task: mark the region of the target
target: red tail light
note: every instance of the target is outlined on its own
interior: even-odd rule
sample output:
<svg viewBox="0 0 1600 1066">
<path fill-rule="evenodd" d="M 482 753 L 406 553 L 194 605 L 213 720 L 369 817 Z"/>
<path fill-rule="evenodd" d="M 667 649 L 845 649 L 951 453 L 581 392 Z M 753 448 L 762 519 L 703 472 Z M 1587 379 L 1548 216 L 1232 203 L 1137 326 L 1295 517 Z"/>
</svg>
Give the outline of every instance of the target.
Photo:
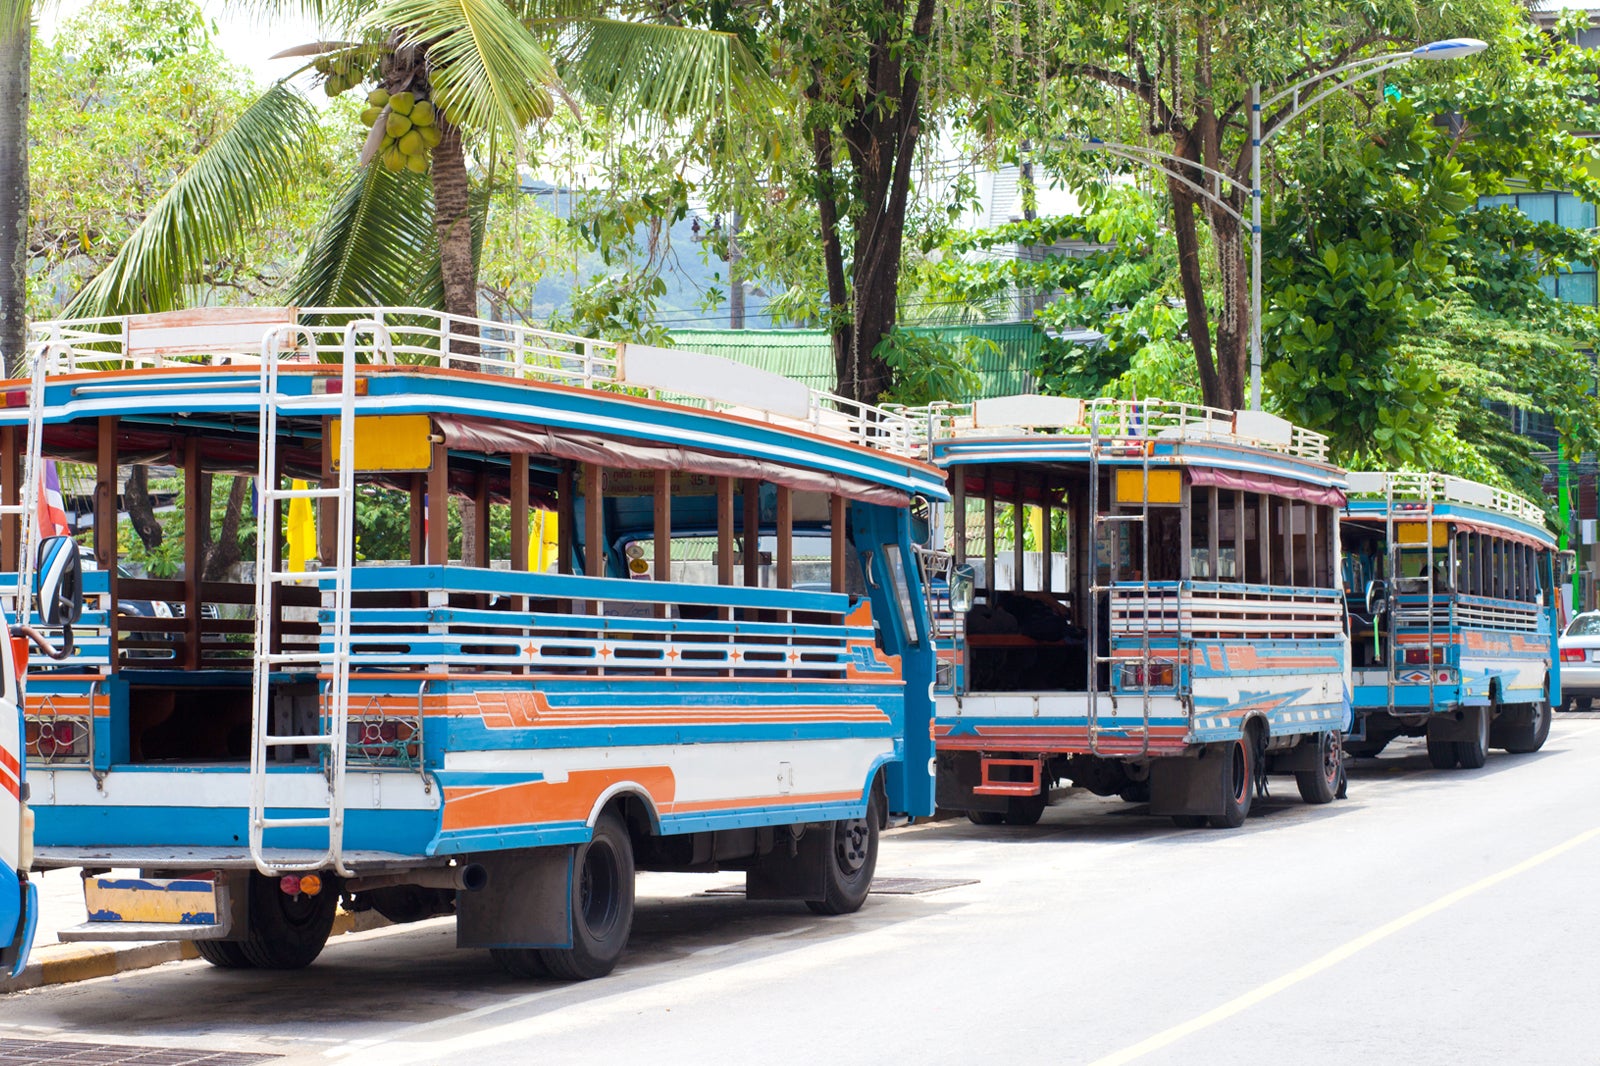
<svg viewBox="0 0 1600 1066">
<path fill-rule="evenodd" d="M 19 682 L 26 676 L 29 660 L 29 643 L 27 637 L 17 636 L 12 636 L 10 640 L 13 659 L 17 678 Z"/>
<path fill-rule="evenodd" d="M 1430 659 L 1433 664 L 1442 664 L 1445 660 L 1445 648 L 1431 648 L 1431 658 L 1429 649 L 1407 649 L 1404 653 L 1404 662 L 1408 665 L 1426 665 L 1430 663 Z"/>
<path fill-rule="evenodd" d="M 1581 649 L 1560 649 L 1560 661 L 1565 662 L 1581 662 L 1585 660 L 1586 652 Z"/>
</svg>

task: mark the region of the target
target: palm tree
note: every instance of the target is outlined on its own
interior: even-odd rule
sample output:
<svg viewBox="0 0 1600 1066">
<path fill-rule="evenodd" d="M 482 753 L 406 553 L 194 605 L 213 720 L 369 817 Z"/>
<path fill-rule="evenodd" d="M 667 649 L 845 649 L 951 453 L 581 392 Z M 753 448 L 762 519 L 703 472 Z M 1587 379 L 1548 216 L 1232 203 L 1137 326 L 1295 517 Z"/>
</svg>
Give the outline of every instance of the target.
<svg viewBox="0 0 1600 1066">
<path fill-rule="evenodd" d="M 31 4 L 26 0 L 0 0 L 0 264 L 0 359 L 8 377 L 19 377 L 25 369 L 27 269 L 29 214 L 28 153 L 29 72 L 31 53 Z"/>
<path fill-rule="evenodd" d="M 379 114 L 351 180 L 330 210 L 296 277 L 289 301 L 300 306 L 377 304 L 433 306 L 466 318 L 477 313 L 476 254 L 486 200 L 474 197 L 470 156 L 485 164 L 517 154 L 527 131 L 561 105 L 595 104 L 631 121 L 704 122 L 734 108 L 759 111 L 775 89 L 736 36 L 629 20 L 598 0 L 384 0 L 378 3 L 305 1 L 299 6 L 316 17 L 333 39 L 290 51 L 308 62 L 264 92 L 161 198 L 107 267 L 78 294 L 66 313 L 85 316 L 168 310 L 182 305 L 184 290 L 209 261 L 229 250 L 246 231 L 295 193 L 295 178 L 317 135 L 316 112 L 290 79 L 314 68 L 331 94 L 354 82 L 384 91 L 372 98 Z M 395 115 L 419 118 L 413 133 L 431 129 L 431 165 L 412 166 L 386 134 Z"/>
</svg>

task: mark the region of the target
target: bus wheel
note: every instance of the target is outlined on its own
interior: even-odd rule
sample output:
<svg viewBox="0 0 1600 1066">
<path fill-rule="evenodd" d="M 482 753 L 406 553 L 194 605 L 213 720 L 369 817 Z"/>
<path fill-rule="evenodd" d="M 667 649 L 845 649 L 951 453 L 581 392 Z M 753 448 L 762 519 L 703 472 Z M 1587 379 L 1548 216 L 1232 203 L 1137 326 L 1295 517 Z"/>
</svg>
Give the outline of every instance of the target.
<svg viewBox="0 0 1600 1066">
<path fill-rule="evenodd" d="M 1030 826 L 1038 823 L 1048 803 L 1048 796 L 1042 791 L 1037 795 L 1026 797 L 1014 797 L 1008 800 L 1007 809 L 1003 816 L 1004 824 L 1016 826 Z"/>
<path fill-rule="evenodd" d="M 1223 747 L 1222 756 L 1227 761 L 1221 775 L 1223 813 L 1209 816 L 1209 824 L 1215 828 L 1237 828 L 1243 824 L 1252 805 L 1254 782 L 1254 769 L 1250 734 Z"/>
<path fill-rule="evenodd" d="M 609 974 L 625 950 L 631 929 L 635 898 L 635 866 L 629 834 L 616 814 L 608 811 L 598 819 L 589 842 L 578 849 L 571 887 L 572 947 L 539 949 L 539 958 L 552 976 L 565 980 L 588 980 Z"/>
<path fill-rule="evenodd" d="M 1542 699 L 1528 706 L 1527 719 L 1501 728 L 1506 752 L 1518 754 L 1537 752 L 1548 738 L 1552 719 L 1551 707 L 1548 700 Z"/>
<path fill-rule="evenodd" d="M 324 878 L 324 889 L 316 895 L 288 895 L 280 889 L 278 879 L 251 873 L 249 892 L 249 930 L 245 939 L 237 943 L 245 959 L 254 967 L 273 970 L 299 969 L 307 966 L 319 956 L 330 934 L 340 894 L 332 877 Z"/>
<path fill-rule="evenodd" d="M 1299 792 L 1304 802 L 1311 804 L 1327 804 L 1337 796 L 1343 764 L 1342 734 L 1336 730 L 1321 734 L 1316 741 L 1319 747 L 1318 765 L 1316 769 L 1296 771 L 1295 776 Z"/>
<path fill-rule="evenodd" d="M 1430 730 L 1426 740 L 1426 745 L 1429 762 L 1434 769 L 1441 770 L 1447 770 L 1455 767 L 1459 759 L 1456 742 L 1437 739 Z"/>
<path fill-rule="evenodd" d="M 966 813 L 967 819 L 975 825 L 986 826 L 1000 825 L 1005 819 L 1007 815 L 1003 812 L 976 810 L 968 809 Z"/>
<path fill-rule="evenodd" d="M 841 821 L 832 824 L 832 845 L 828 852 L 824 898 L 820 900 L 807 900 L 807 906 L 812 912 L 822 915 L 840 915 L 857 911 L 866 900 L 873 879 L 878 851 L 880 818 L 878 796 L 875 789 L 864 818 Z"/>
<path fill-rule="evenodd" d="M 200 957 L 215 967 L 226 969 L 253 969 L 254 965 L 245 954 L 240 943 L 236 941 L 210 940 L 194 940 L 195 946 Z"/>
<path fill-rule="evenodd" d="M 1475 769 L 1483 767 L 1487 760 L 1489 744 L 1490 708 L 1481 707 L 1464 709 L 1464 713 L 1469 716 L 1469 723 L 1473 729 L 1473 737 L 1468 740 L 1459 740 L 1455 742 L 1457 756 L 1462 769 Z"/>
</svg>

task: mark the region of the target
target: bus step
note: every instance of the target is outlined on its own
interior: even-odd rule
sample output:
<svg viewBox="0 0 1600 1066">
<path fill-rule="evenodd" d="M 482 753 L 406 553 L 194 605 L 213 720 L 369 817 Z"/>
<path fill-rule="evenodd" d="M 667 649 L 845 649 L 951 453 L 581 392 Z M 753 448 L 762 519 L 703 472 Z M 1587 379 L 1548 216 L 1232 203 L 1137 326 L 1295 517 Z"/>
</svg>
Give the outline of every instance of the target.
<svg viewBox="0 0 1600 1066">
<path fill-rule="evenodd" d="M 1039 793 L 1042 780 L 1042 762 L 1038 759 L 983 758 L 981 764 L 981 783 L 973 788 L 974 794 L 1001 796 L 1033 796 Z M 993 776 L 993 771 L 998 768 L 1020 768 L 1028 770 L 1030 776 L 1025 780 L 1010 778 L 996 780 Z"/>
</svg>

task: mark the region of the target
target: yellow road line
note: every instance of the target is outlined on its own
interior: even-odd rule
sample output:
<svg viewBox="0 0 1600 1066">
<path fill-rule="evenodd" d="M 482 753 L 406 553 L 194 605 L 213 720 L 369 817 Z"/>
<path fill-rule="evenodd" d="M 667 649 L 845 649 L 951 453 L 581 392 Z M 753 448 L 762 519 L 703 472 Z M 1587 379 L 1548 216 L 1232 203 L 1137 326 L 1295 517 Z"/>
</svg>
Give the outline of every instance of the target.
<svg viewBox="0 0 1600 1066">
<path fill-rule="evenodd" d="M 1367 948 L 1469 897 L 1540 865 L 1600 836 L 1600 826 L 1586 831 L 1512 866 L 1442 896 L 1332 950 L 1317 959 L 1188 1021 L 1158 1033 L 1140 1042 L 1092 1062 L 1088 1066 L 1122 1066 L 1175 1043 L 1188 1036 L 1226 1020 L 1346 960 Z"/>
</svg>

